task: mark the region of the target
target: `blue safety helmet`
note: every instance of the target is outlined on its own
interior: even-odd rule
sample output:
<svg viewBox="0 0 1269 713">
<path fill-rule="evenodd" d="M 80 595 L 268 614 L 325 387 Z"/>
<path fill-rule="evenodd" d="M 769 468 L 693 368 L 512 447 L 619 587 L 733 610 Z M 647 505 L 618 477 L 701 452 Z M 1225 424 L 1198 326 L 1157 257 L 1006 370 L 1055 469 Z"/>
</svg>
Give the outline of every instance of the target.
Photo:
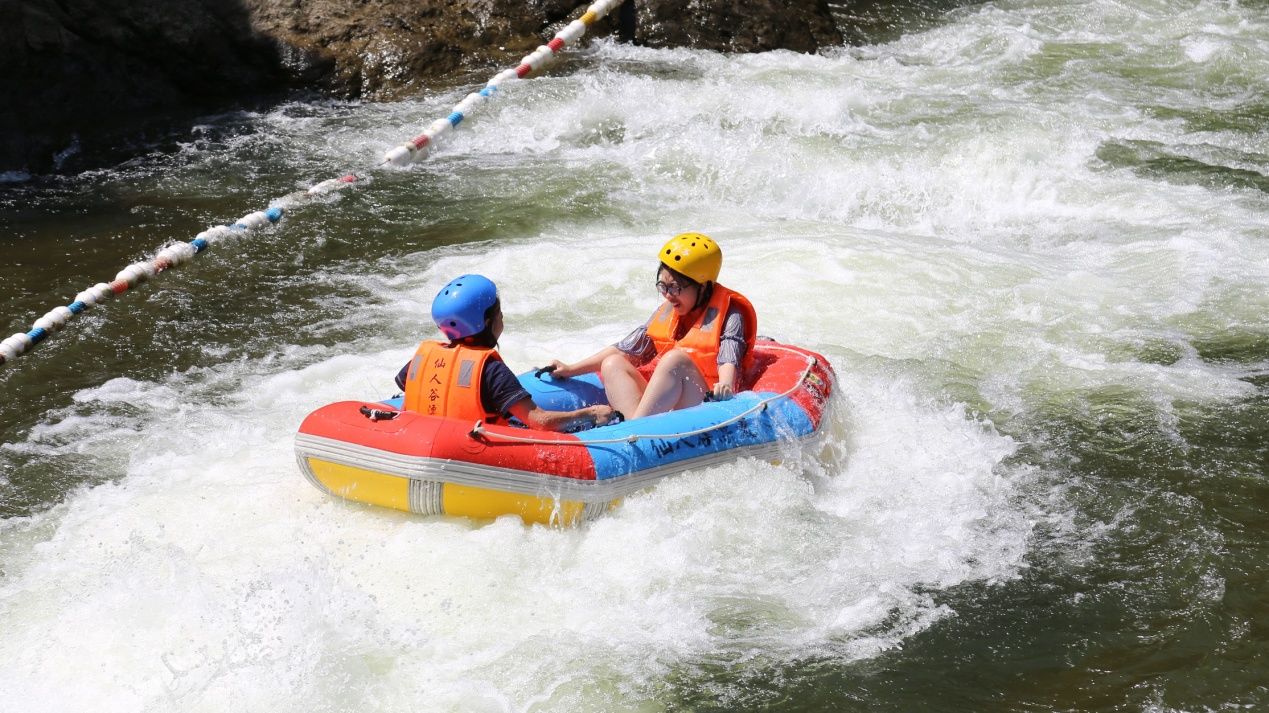
<svg viewBox="0 0 1269 713">
<path fill-rule="evenodd" d="M 480 333 L 485 327 L 485 316 L 488 309 L 498 302 L 499 298 L 496 285 L 489 279 L 481 275 L 467 274 L 456 278 L 442 288 L 433 301 L 431 311 L 433 320 L 449 340 L 458 340 Z"/>
</svg>

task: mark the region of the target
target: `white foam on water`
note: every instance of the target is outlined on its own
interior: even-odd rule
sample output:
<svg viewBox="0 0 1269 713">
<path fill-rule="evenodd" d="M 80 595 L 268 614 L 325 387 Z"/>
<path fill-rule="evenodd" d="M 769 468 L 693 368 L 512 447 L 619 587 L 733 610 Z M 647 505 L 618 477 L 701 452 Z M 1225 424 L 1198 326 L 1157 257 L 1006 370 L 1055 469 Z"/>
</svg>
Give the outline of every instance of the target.
<svg viewBox="0 0 1269 713">
<path fill-rule="evenodd" d="M 852 393 L 829 428 L 827 448 L 793 449 L 785 466 L 750 461 L 688 474 L 633 497 L 611 515 L 576 531 L 524 526 L 512 517 L 484 525 L 440 518 L 418 518 L 334 501 L 302 481 L 289 447 L 295 424 L 312 405 L 358 393 L 365 373 L 391 373 L 402 355 L 391 352 L 337 356 L 293 372 L 256 373 L 254 365 L 231 365 L 154 384 L 117 380 L 80 395 L 81 403 L 160 403 L 131 435 L 115 433 L 98 447 L 131 455 L 119 481 L 74 494 L 63 506 L 3 527 L 6 577 L 0 588 L 4 698 L 24 710 L 240 709 L 335 710 L 374 701 L 374 708 L 426 702 L 435 710 L 509 710 L 601 707 L 648 694 L 666 672 L 704 657 L 785 659 L 820 653 L 856 657 L 887 649 L 946 613 L 913 587 L 1009 576 L 1016 566 L 1029 524 L 1009 520 L 1010 469 L 1001 465 L 1013 445 L 955 409 L 931 409 L 901 385 L 844 381 Z M 195 379 L 243 386 L 218 406 L 162 406 L 170 392 L 196 391 Z M 79 426 L 86 438 L 112 427 L 89 418 Z M 914 530 L 911 520 L 919 515 L 929 527 Z"/>
</svg>

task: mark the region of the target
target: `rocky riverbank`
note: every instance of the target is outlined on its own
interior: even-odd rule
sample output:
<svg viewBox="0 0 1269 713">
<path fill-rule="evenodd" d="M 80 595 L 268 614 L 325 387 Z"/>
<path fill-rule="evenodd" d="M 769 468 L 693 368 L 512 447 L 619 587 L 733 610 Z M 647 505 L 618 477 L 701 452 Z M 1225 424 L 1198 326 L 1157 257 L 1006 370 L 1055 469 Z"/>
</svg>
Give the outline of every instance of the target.
<svg viewBox="0 0 1269 713">
<path fill-rule="evenodd" d="M 456 75 L 511 64 L 584 10 L 586 3 L 569 0 L 360 0 L 0 0 L 0 16 L 15 19 L 0 25 L 0 170 L 39 173 L 77 168 L 72 156 L 86 146 L 123 141 L 144 131 L 176 127 L 200 113 L 241 106 L 301 88 L 346 98 L 389 99 Z M 597 35 L 618 34 L 625 40 L 655 47 L 690 47 L 736 53 L 783 49 L 809 53 L 844 41 L 827 0 L 634 0 L 594 28 Z"/>
</svg>

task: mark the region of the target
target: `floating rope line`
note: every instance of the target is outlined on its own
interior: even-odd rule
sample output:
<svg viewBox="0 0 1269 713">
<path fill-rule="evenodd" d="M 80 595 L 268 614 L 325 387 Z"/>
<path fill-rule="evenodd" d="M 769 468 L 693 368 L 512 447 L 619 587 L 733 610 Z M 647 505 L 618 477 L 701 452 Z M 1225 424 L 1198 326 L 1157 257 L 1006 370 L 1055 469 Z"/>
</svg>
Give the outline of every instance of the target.
<svg viewBox="0 0 1269 713">
<path fill-rule="evenodd" d="M 152 258 L 134 263 L 118 273 L 111 283 L 99 283 L 77 295 L 69 305 L 56 307 L 35 321 L 30 331 L 17 333 L 0 342 L 0 365 L 12 361 L 64 327 L 68 321 L 87 310 L 129 290 L 167 270 L 188 262 L 223 238 L 246 234 L 280 222 L 285 211 L 276 199 L 268 209 L 248 214 L 233 224 L 217 226 L 200 233 L 189 243 L 174 243 L 159 250 Z M 386 165 L 405 166 L 426 156 L 444 134 L 455 128 L 479 105 L 494 96 L 500 86 L 522 79 L 552 63 L 563 48 L 583 37 L 589 26 L 610 13 L 625 0 L 595 0 L 581 16 L 564 27 L 549 42 L 523 58 L 515 68 L 503 70 L 489 80 L 482 90 L 469 94 L 455 106 L 446 117 L 435 121 L 418 136 L 387 152 L 377 168 Z M 339 177 L 322 181 L 286 199 L 308 200 L 352 187 L 368 176 L 351 173 Z"/>
<path fill-rule="evenodd" d="M 602 439 L 570 440 L 527 437 L 489 431 L 485 429 L 483 420 L 477 422 L 469 433 L 471 437 L 527 444 L 548 445 L 564 445 L 587 446 L 601 444 L 624 443 L 633 444 L 640 440 L 667 440 L 684 438 L 709 432 L 727 427 L 759 411 L 765 411 L 770 403 L 788 397 L 801 387 L 818 364 L 818 359 L 790 349 L 773 345 L 763 345 L 762 349 L 776 349 L 792 353 L 807 359 L 807 366 L 792 387 L 781 393 L 765 398 L 741 413 L 719 423 L 688 431 L 665 434 L 632 434 L 623 437 Z"/>
<path fill-rule="evenodd" d="M 42 342 L 51 334 L 62 329 L 70 319 L 95 306 L 129 290 L 167 270 L 188 262 L 224 237 L 247 233 L 278 222 L 284 213 L 281 208 L 276 207 L 248 214 L 232 225 L 218 226 L 201 233 L 188 243 L 176 243 L 163 248 L 151 259 L 135 263 L 120 271 L 111 283 L 99 283 L 79 293 L 69 305 L 56 307 L 35 321 L 30 331 L 17 333 L 0 342 L 0 365 L 8 362 Z"/>
</svg>

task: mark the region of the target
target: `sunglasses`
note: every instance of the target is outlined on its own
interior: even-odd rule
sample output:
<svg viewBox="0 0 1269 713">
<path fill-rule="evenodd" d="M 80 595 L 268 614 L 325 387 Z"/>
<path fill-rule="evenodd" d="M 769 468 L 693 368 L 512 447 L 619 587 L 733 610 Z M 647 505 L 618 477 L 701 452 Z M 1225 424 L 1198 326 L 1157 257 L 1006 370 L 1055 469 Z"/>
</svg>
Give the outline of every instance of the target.
<svg viewBox="0 0 1269 713">
<path fill-rule="evenodd" d="M 658 291 L 662 296 L 678 296 L 687 287 L 674 282 L 662 282 L 658 280 L 655 284 Z"/>
</svg>

